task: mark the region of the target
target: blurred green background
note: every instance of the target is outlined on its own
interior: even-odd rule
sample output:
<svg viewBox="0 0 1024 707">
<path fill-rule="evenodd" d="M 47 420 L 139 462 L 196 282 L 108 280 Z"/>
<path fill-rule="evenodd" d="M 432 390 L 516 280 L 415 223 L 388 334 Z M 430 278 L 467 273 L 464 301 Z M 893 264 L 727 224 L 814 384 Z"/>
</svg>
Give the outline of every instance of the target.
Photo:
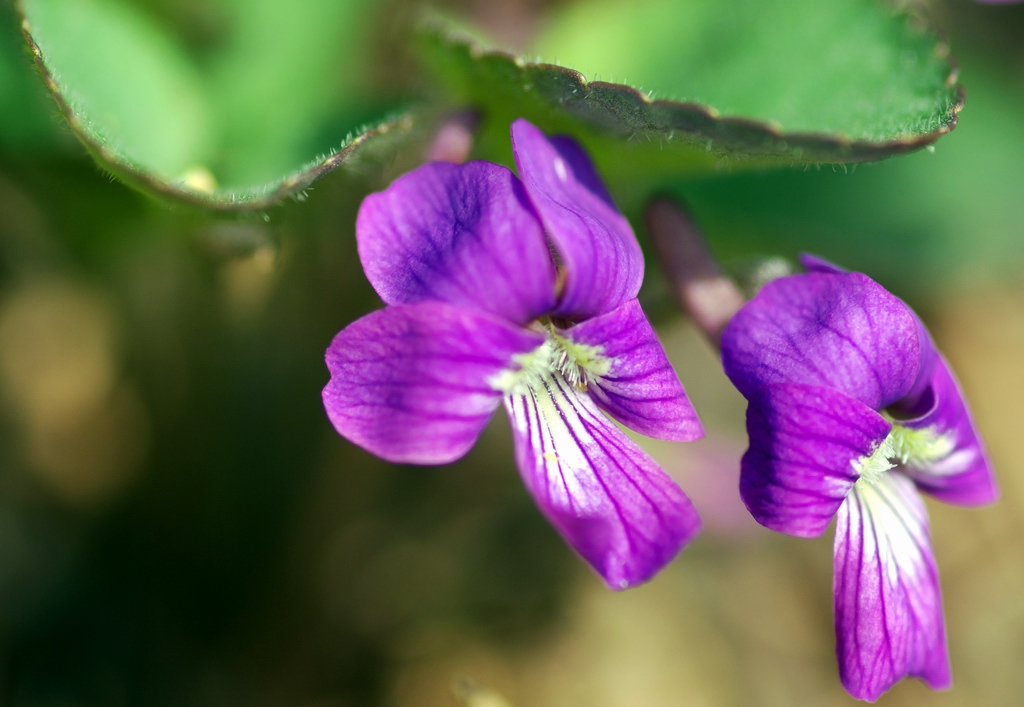
<svg viewBox="0 0 1024 707">
<path fill-rule="evenodd" d="M 96 166 L 64 123 L 33 66 L 10 3 L 0 3 L 0 704 L 27 707 L 86 705 L 502 706 L 851 705 L 836 678 L 831 617 L 831 536 L 806 542 L 762 530 L 747 517 L 735 491 L 743 439 L 743 401 L 729 386 L 712 353 L 674 309 L 653 261 L 641 296 L 708 430 L 707 439 L 686 446 L 640 440 L 693 497 L 705 519 L 706 532 L 651 584 L 625 593 L 608 593 L 541 518 L 517 478 L 505 416 L 499 415 L 466 459 L 444 468 L 402 467 L 381 462 L 337 437 L 323 414 L 319 392 L 328 379 L 322 353 L 338 329 L 381 304 L 361 273 L 352 231 L 361 198 L 424 158 L 423 141 L 321 178 L 303 199 L 253 213 L 217 214 L 159 203 L 122 185 Z M 660 185 L 686 199 L 726 266 L 741 271 L 758 258 L 814 252 L 873 276 L 920 311 L 960 375 L 999 472 L 1004 498 L 992 508 L 965 510 L 930 503 L 936 552 L 943 579 L 955 685 L 944 694 L 907 680 L 878 701 L 890 705 L 1017 705 L 1024 690 L 1024 455 L 1019 444 L 1024 398 L 1024 8 L 945 0 L 924 7 L 960 62 L 967 100 L 958 128 L 929 150 L 872 164 L 720 173 L 671 179 Z M 270 178 L 338 145 L 346 134 L 429 93 L 406 43 L 417 5 L 407 0 L 349 3 L 247 0 L 139 0 L 131 8 L 178 42 L 170 52 L 181 82 L 219 97 L 218 116 L 170 117 L 140 89 L 131 104 L 168 122 L 160 169 L 187 172 L 186 152 L 209 155 L 223 186 Z M 445 8 L 514 46 L 527 47 L 559 2 L 459 0 Z M 643 241 L 640 214 L 646 192 L 615 164 L 623 152 L 594 155 Z"/>
</svg>

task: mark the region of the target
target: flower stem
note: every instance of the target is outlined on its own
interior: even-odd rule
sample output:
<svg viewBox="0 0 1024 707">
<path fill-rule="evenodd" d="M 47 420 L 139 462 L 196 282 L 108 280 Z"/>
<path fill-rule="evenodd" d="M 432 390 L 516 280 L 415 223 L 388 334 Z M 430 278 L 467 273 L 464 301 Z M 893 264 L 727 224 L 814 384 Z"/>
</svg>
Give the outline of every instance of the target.
<svg viewBox="0 0 1024 707">
<path fill-rule="evenodd" d="M 745 302 L 745 297 L 736 283 L 722 272 L 707 245 L 701 232 L 688 212 L 677 201 L 661 197 L 650 201 L 645 214 L 647 228 L 655 250 L 674 295 L 682 309 L 688 313 L 711 344 L 719 350 L 722 331 L 731 318 Z"/>
<path fill-rule="evenodd" d="M 441 125 L 428 151 L 427 160 L 462 164 L 468 160 L 472 150 L 476 130 L 479 124 L 480 115 L 476 110 L 466 109 L 451 114 Z"/>
</svg>

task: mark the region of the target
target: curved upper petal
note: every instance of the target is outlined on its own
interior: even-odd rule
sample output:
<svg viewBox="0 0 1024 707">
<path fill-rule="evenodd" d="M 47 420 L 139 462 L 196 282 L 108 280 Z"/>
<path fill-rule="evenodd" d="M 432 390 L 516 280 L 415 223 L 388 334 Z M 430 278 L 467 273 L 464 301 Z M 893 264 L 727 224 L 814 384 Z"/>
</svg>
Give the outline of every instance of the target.
<svg viewBox="0 0 1024 707">
<path fill-rule="evenodd" d="M 975 428 L 973 420 L 957 381 L 944 358 L 937 354 L 932 376 L 919 404 L 927 411 L 914 419 L 898 421 L 900 425 L 917 430 L 929 430 L 936 435 L 948 438 L 945 453 L 935 459 L 914 461 L 901 465 L 901 469 L 915 481 L 919 488 L 946 502 L 970 506 L 994 502 L 999 494 L 994 472 L 983 443 Z"/>
<path fill-rule="evenodd" d="M 932 551 L 927 514 L 922 500 L 910 480 L 900 474 L 888 472 L 875 484 L 859 484 L 839 510 L 834 545 L 834 603 L 837 655 L 842 683 L 855 698 L 873 701 L 899 680 L 908 676 L 920 677 L 934 689 L 948 688 L 951 682 L 938 573 Z"/>
<path fill-rule="evenodd" d="M 648 580 L 666 564 L 699 532 L 700 520 L 688 498 L 667 474 L 598 410 L 591 399 L 555 373 L 526 394 L 508 396 L 505 401 L 514 433 L 517 463 L 526 486 L 545 515 L 574 550 L 595 569 L 612 589 L 624 589 Z"/>
<path fill-rule="evenodd" d="M 674 441 L 693 441 L 704 436 L 697 414 L 653 330 L 636 299 L 632 299 L 610 312 L 588 320 L 559 333 L 574 345 L 588 347 L 587 353 L 599 359 L 601 366 L 588 377 L 588 391 L 599 407 L 630 429 L 650 437 Z"/>
<path fill-rule="evenodd" d="M 920 406 L 920 399 L 930 385 L 936 358 L 938 353 L 930 334 L 924 324 L 916 314 L 912 312 L 918 332 L 919 354 L 920 363 L 916 380 L 904 397 L 895 404 L 908 408 L 916 408 Z M 849 271 L 827 260 L 811 254 L 803 253 L 800 257 L 800 262 L 808 272 L 830 274 L 845 274 Z"/>
<path fill-rule="evenodd" d="M 560 316 L 579 321 L 611 310 L 636 297 L 643 279 L 644 265 L 642 252 L 628 221 L 616 208 L 588 157 L 575 141 L 565 136 L 549 138 L 527 121 L 518 118 L 511 127 L 513 149 L 518 170 L 531 200 L 560 256 L 565 270 L 565 283 L 555 313 Z"/>
<path fill-rule="evenodd" d="M 722 355 L 725 372 L 748 400 L 758 389 L 770 384 L 787 382 L 835 388 L 878 411 L 904 397 L 914 384 L 921 364 L 917 318 L 904 303 L 862 273 L 837 274 L 809 273 L 780 278 L 768 284 L 734 316 L 722 334 Z"/>
<path fill-rule="evenodd" d="M 747 428 L 750 445 L 741 462 L 740 494 L 749 511 L 758 522 L 770 529 L 801 537 L 813 537 L 822 534 L 860 476 L 855 463 L 871 455 L 892 429 L 892 425 L 879 414 L 862 403 L 833 389 L 793 384 L 777 384 L 761 389 L 750 401 L 747 412 Z"/>
<path fill-rule="evenodd" d="M 359 255 L 368 279 L 386 304 L 396 305 L 435 300 L 482 310 L 522 324 L 550 311 L 555 301 L 555 267 L 539 220 L 534 213 L 521 183 L 507 168 L 485 162 L 461 164 L 429 163 L 395 180 L 386 190 L 367 196 L 360 207 L 356 227 Z"/>
<path fill-rule="evenodd" d="M 427 302 L 414 305 L 390 307 L 371 313 L 349 325 L 334 338 L 325 357 L 332 378 L 322 392 L 327 414 L 337 431 L 352 442 L 389 461 L 423 464 L 445 464 L 467 453 L 503 396 L 490 382 L 504 370 L 516 368 L 513 356 L 531 351 L 543 343 L 543 335 L 510 325 L 497 317 L 436 302 Z"/>
</svg>

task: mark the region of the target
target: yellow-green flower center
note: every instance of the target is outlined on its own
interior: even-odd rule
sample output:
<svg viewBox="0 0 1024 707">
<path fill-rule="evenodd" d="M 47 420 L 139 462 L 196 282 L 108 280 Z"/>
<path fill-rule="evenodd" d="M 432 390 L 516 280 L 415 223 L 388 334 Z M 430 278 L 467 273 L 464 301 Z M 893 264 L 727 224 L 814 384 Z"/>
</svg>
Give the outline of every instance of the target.
<svg viewBox="0 0 1024 707">
<path fill-rule="evenodd" d="M 885 472 L 900 465 L 912 468 L 941 460 L 951 453 L 955 445 L 950 434 L 940 434 L 932 427 L 914 429 L 895 424 L 889 434 L 873 451 L 870 455 L 854 461 L 853 465 L 859 476 L 858 485 L 877 483 Z"/>
<path fill-rule="evenodd" d="M 539 387 L 554 374 L 559 374 L 570 384 L 584 391 L 599 378 L 608 374 L 612 366 L 612 360 L 603 354 L 603 347 L 576 343 L 568 337 L 558 333 L 552 325 L 547 324 L 543 327 L 547 338 L 539 347 L 530 352 L 513 356 L 513 363 L 517 365 L 518 369 L 506 369 L 490 379 L 489 383 L 495 389 L 509 395 L 518 395 Z"/>
</svg>

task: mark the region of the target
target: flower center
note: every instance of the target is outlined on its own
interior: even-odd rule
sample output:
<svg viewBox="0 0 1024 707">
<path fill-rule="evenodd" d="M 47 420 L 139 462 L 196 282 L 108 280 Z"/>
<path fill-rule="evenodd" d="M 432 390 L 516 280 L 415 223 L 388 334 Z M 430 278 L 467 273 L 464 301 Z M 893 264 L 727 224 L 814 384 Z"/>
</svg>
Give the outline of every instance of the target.
<svg viewBox="0 0 1024 707">
<path fill-rule="evenodd" d="M 539 324 L 547 336 L 544 343 L 529 353 L 513 355 L 513 362 L 519 366 L 517 370 L 507 369 L 489 379 L 491 387 L 508 395 L 519 395 L 542 386 L 545 381 L 558 374 L 577 389 L 585 390 L 599 378 L 609 374 L 613 360 L 603 355 L 603 347 L 580 344 L 557 332 L 551 324 Z"/>
<path fill-rule="evenodd" d="M 911 468 L 933 463 L 946 457 L 953 451 L 955 444 L 951 434 L 940 435 L 933 427 L 914 429 L 895 424 L 889 434 L 874 450 L 871 454 L 854 461 L 853 465 L 859 476 L 858 484 L 876 484 L 885 472 L 899 465 Z"/>
</svg>

